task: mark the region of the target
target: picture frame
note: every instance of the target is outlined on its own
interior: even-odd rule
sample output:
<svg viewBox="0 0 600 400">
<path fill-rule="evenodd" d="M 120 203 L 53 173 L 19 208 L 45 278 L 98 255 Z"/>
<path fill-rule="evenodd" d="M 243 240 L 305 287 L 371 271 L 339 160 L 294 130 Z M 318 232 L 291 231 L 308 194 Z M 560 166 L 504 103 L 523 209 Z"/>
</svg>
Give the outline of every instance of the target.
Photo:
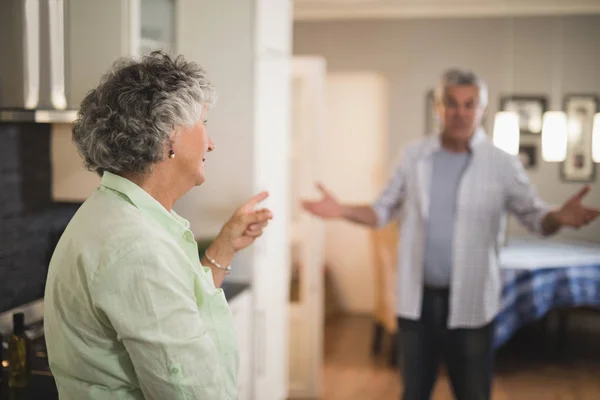
<svg viewBox="0 0 600 400">
<path fill-rule="evenodd" d="M 500 111 L 512 111 L 517 113 L 519 117 L 520 133 L 522 135 L 540 135 L 542 130 L 543 115 L 547 111 L 548 105 L 548 101 L 545 96 L 527 95 L 512 95 L 501 97 L 500 104 Z"/>
<path fill-rule="evenodd" d="M 565 161 L 560 164 L 560 175 L 562 180 L 566 182 L 591 182 L 595 180 L 596 176 L 596 166 L 592 159 L 592 145 L 593 123 L 594 116 L 598 111 L 599 98 L 593 94 L 567 94 L 563 100 L 563 109 L 567 117 L 568 136 L 567 153 Z"/>
<path fill-rule="evenodd" d="M 434 135 L 440 133 L 441 129 L 441 124 L 439 116 L 437 110 L 435 99 L 435 93 L 434 89 L 430 89 L 426 92 L 425 101 L 426 99 L 425 110 L 426 110 L 425 114 L 426 119 L 425 124 L 425 135 L 427 136 Z"/>
<path fill-rule="evenodd" d="M 535 144 L 520 144 L 519 149 L 519 157 L 525 169 L 532 169 L 537 167 L 538 161 L 538 146 Z"/>
</svg>

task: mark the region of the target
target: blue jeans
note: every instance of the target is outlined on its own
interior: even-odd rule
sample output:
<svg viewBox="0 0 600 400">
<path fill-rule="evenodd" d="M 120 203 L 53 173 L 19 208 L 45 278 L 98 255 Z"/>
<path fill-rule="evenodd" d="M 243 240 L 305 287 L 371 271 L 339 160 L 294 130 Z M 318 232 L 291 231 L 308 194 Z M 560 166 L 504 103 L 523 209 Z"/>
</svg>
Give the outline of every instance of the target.
<svg viewBox="0 0 600 400">
<path fill-rule="evenodd" d="M 479 328 L 469 329 L 447 329 L 449 301 L 449 290 L 426 288 L 424 291 L 421 319 L 417 321 L 399 318 L 399 343 L 401 375 L 404 387 L 403 400 L 429 400 L 435 383 L 440 362 L 444 360 L 456 400 L 490 400 L 493 369 L 493 344 L 494 322 Z"/>
</svg>

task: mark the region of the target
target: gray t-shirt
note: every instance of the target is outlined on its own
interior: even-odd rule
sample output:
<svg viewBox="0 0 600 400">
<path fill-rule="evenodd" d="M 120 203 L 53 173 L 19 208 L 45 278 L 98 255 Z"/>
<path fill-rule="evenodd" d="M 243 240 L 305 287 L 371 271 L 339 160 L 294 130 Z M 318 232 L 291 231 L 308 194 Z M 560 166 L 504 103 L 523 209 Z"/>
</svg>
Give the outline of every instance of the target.
<svg viewBox="0 0 600 400">
<path fill-rule="evenodd" d="M 450 284 L 452 271 L 453 235 L 458 186 L 463 173 L 469 161 L 470 153 L 455 153 L 442 149 L 433 155 L 433 166 L 430 193 L 429 217 L 426 226 L 424 262 L 424 283 L 428 286 L 448 288 Z"/>
</svg>

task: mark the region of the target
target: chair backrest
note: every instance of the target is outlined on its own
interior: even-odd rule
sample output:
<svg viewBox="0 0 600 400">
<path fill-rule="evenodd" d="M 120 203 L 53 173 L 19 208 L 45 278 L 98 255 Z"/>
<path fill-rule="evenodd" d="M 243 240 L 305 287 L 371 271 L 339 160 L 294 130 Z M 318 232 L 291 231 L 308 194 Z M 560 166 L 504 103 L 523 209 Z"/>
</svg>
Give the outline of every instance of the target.
<svg viewBox="0 0 600 400">
<path fill-rule="evenodd" d="M 371 236 L 373 267 L 374 268 L 375 300 L 374 318 L 383 325 L 388 332 L 395 332 L 397 328 L 395 300 L 396 296 L 397 253 L 399 237 L 398 230 L 398 223 L 393 223 L 377 230 L 373 230 Z"/>
</svg>

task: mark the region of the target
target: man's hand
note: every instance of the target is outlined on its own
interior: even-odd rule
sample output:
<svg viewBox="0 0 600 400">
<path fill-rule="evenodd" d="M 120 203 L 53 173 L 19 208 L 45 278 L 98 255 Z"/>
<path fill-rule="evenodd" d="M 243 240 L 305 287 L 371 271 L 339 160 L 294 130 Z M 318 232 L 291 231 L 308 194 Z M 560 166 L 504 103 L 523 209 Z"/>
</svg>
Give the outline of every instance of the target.
<svg viewBox="0 0 600 400">
<path fill-rule="evenodd" d="M 316 216 L 327 219 L 338 218 L 342 217 L 342 207 L 332 194 L 320 183 L 316 185 L 318 189 L 322 194 L 322 198 L 317 201 L 302 201 L 302 205 L 305 210 Z"/>
<path fill-rule="evenodd" d="M 600 214 L 600 210 L 588 207 L 582 205 L 582 200 L 590 190 L 590 186 L 586 185 L 566 202 L 556 213 L 556 218 L 561 225 L 573 227 L 578 229 L 594 221 Z"/>
<path fill-rule="evenodd" d="M 342 219 L 370 227 L 375 227 L 378 223 L 376 214 L 373 208 L 369 204 L 355 205 L 341 204 L 322 184 L 318 183 L 317 186 L 323 197 L 317 201 L 302 201 L 302 205 L 305 210 L 318 217 L 325 219 Z"/>
</svg>

